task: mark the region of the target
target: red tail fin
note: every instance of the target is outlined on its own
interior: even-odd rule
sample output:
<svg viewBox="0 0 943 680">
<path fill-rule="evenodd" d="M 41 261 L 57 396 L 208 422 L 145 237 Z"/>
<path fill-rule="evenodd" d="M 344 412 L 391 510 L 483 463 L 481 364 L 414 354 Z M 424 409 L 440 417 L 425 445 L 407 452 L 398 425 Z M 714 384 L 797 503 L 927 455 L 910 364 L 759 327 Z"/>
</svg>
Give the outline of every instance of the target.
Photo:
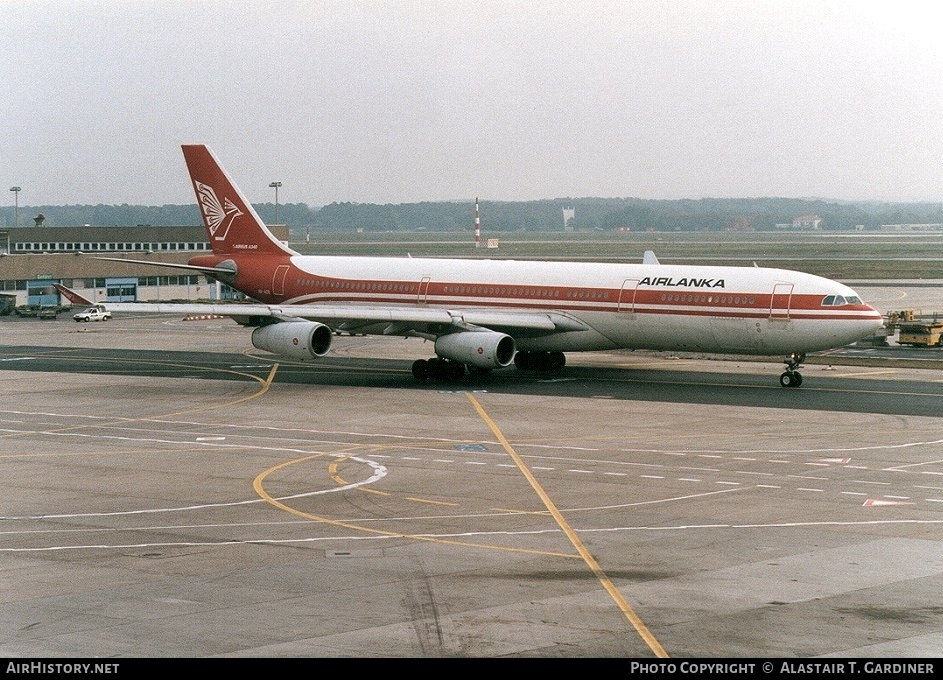
<svg viewBox="0 0 943 680">
<path fill-rule="evenodd" d="M 275 238 L 260 219 L 252 206 L 222 168 L 210 149 L 204 145 L 181 145 L 203 219 L 207 237 L 215 254 L 280 253 L 295 254 Z"/>
<path fill-rule="evenodd" d="M 82 305 L 93 305 L 94 303 L 70 289 L 58 283 L 54 283 L 53 285 L 67 300 L 73 304 Z"/>
</svg>

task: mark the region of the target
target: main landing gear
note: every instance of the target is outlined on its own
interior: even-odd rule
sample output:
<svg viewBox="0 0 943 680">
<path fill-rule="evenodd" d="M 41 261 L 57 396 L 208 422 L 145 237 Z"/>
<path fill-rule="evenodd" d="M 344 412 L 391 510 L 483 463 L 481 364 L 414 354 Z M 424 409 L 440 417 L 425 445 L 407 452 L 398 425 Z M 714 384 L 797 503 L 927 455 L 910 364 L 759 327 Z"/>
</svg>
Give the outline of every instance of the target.
<svg viewBox="0 0 943 680">
<path fill-rule="evenodd" d="M 458 361 L 441 357 L 435 357 L 428 359 L 418 359 L 412 365 L 412 373 L 415 379 L 421 382 L 426 381 L 456 381 L 462 379 L 468 374 L 480 376 L 489 374 L 491 369 L 474 367 Z M 558 372 L 564 368 L 566 361 L 564 352 L 526 351 L 517 351 L 514 357 L 514 364 L 517 369 L 541 372 Z"/>
<path fill-rule="evenodd" d="M 799 387 L 802 383 L 802 377 L 798 370 L 800 364 L 804 361 L 806 357 L 805 353 L 793 353 L 783 361 L 786 365 L 786 369 L 780 376 L 779 381 L 782 387 Z"/>
<path fill-rule="evenodd" d="M 420 381 L 433 380 L 458 380 L 465 376 L 466 370 L 466 365 L 462 362 L 436 357 L 429 359 L 420 359 L 415 361 L 412 366 L 412 371 L 414 378 Z"/>
<path fill-rule="evenodd" d="M 515 354 L 514 363 L 519 370 L 531 370 L 543 372 L 556 372 L 561 370 L 565 365 L 565 356 L 563 352 L 555 351 L 548 352 L 540 351 L 519 351 Z"/>
</svg>

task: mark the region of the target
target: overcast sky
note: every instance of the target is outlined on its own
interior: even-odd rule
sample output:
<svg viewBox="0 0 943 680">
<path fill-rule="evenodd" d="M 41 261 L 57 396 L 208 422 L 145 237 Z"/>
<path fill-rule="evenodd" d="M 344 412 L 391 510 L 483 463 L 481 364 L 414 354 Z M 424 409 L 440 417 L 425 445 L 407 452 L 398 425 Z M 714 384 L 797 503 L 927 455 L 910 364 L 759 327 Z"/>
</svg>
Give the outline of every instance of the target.
<svg viewBox="0 0 943 680">
<path fill-rule="evenodd" d="M 319 205 L 337 201 L 377 203 L 481 199 L 513 201 L 563 197 L 687 198 L 780 196 L 901 201 L 943 201 L 943 8 L 940 2 L 678 0 L 500 0 L 354 1 L 0 0 L 0 171 L 5 187 L 20 186 L 19 205 L 192 203 L 194 199 L 180 148 L 183 143 L 208 143 L 252 203 L 274 201 L 271 181 L 280 181 L 279 202 Z"/>
</svg>

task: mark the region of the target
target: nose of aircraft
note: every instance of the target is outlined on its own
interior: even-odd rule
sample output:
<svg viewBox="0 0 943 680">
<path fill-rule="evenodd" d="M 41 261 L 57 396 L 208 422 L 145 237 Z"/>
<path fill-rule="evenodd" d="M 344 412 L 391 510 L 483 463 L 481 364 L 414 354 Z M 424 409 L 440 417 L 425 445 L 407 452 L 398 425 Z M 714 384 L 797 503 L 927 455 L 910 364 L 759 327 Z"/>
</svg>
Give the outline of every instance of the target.
<svg viewBox="0 0 943 680">
<path fill-rule="evenodd" d="M 862 331 L 861 337 L 874 334 L 885 327 L 885 320 L 883 314 L 871 305 L 864 304 L 865 308 L 861 323 Z"/>
</svg>

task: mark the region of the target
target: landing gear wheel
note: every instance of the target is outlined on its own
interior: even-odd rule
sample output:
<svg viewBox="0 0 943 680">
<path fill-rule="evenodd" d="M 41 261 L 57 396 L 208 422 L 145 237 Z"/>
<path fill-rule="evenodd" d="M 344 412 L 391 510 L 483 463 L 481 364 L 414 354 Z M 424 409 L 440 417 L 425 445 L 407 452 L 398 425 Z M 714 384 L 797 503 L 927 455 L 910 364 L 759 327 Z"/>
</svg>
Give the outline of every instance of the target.
<svg viewBox="0 0 943 680">
<path fill-rule="evenodd" d="M 515 366 L 520 370 L 532 370 L 540 372 L 556 372 L 560 370 L 565 366 L 566 361 L 564 352 L 554 351 L 550 352 L 534 351 L 519 351 L 515 354 L 514 361 Z"/>
<path fill-rule="evenodd" d="M 556 351 L 548 353 L 548 370 L 552 372 L 560 371 L 564 368 L 566 361 L 564 353 Z"/>
<path fill-rule="evenodd" d="M 434 357 L 428 360 L 420 359 L 415 361 L 412 366 L 412 373 L 415 379 L 419 381 L 425 381 L 433 379 L 438 380 L 459 380 L 464 377 L 466 370 L 466 365 L 461 362 Z"/>
<path fill-rule="evenodd" d="M 806 357 L 805 353 L 797 353 L 792 354 L 784 360 L 787 368 L 785 372 L 781 374 L 779 381 L 782 387 L 799 387 L 802 383 L 802 377 L 798 370 L 801 363 Z"/>
<path fill-rule="evenodd" d="M 446 369 L 445 374 L 448 379 L 458 380 L 464 377 L 466 372 L 466 367 L 464 363 L 456 361 L 448 361 L 446 364 Z"/>
<path fill-rule="evenodd" d="M 427 380 L 430 376 L 429 366 L 427 360 L 419 359 L 412 364 L 412 373 L 415 379 L 421 381 Z"/>
<path fill-rule="evenodd" d="M 782 387 L 799 387 L 802 383 L 802 377 L 800 373 L 793 371 L 787 371 L 781 374 L 779 381 Z"/>
</svg>

